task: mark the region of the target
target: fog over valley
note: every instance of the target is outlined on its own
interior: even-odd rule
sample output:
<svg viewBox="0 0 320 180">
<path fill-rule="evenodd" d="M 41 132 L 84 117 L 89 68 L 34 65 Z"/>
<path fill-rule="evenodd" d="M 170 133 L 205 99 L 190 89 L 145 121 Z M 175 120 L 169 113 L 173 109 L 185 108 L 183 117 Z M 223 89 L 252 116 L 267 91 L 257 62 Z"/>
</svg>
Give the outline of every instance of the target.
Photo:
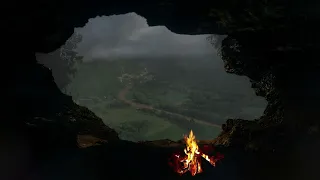
<svg viewBox="0 0 320 180">
<path fill-rule="evenodd" d="M 208 40 L 209 35 L 182 35 L 173 33 L 163 26 L 149 26 L 146 19 L 134 13 L 122 14 L 124 15 L 103 16 L 90 19 L 84 27 L 75 28 L 75 33 L 62 48 L 47 54 L 37 53 L 38 62 L 52 69 L 53 75 L 57 84 L 62 91 L 70 95 L 77 104 L 87 107 L 103 119 L 104 123 L 117 131 L 121 138 L 134 141 L 164 139 L 178 140 L 192 128 L 199 139 L 212 139 L 220 133 L 222 124 L 228 118 L 254 119 L 261 116 L 266 106 L 266 101 L 262 98 L 255 95 L 248 78 L 225 73 L 223 61 L 218 55 L 219 44 L 224 36 L 213 36 L 218 43 L 214 45 Z"/>
</svg>

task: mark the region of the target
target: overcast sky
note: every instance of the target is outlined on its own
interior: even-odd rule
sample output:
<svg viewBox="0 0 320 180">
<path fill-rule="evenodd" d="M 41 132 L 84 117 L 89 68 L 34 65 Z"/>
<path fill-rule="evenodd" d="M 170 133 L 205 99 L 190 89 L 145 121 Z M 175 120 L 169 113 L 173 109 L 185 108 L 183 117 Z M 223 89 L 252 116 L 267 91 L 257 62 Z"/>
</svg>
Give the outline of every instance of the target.
<svg viewBox="0 0 320 180">
<path fill-rule="evenodd" d="M 83 35 L 83 40 L 78 46 L 77 51 L 85 57 L 83 61 L 90 61 L 96 59 L 113 59 L 119 57 L 124 58 L 122 57 L 149 56 L 153 57 L 162 56 L 176 55 L 199 56 L 209 56 L 216 53 L 216 51 L 210 43 L 206 39 L 207 35 L 179 35 L 170 31 L 164 26 L 149 26 L 146 19 L 134 13 L 128 13 L 128 14 L 109 16 L 103 16 L 90 19 L 84 27 L 76 28 L 75 31 Z"/>
</svg>

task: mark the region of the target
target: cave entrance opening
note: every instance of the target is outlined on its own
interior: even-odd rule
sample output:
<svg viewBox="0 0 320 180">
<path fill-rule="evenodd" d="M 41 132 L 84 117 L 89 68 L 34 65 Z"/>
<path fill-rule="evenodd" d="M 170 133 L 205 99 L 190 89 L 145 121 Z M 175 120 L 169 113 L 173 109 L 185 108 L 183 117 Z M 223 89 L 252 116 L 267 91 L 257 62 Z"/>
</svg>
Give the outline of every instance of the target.
<svg viewBox="0 0 320 180">
<path fill-rule="evenodd" d="M 117 131 L 122 139 L 134 141 L 165 139 L 178 140 L 191 129 L 196 133 L 198 139 L 213 139 L 220 133 L 222 123 L 229 118 L 255 119 L 261 116 L 266 106 L 266 100 L 255 95 L 248 78 L 225 73 L 223 62 L 219 56 L 219 44 L 225 36 L 207 35 L 187 35 L 175 34 L 163 26 L 149 26 L 146 19 L 134 13 L 122 14 L 124 15 L 103 16 L 89 19 L 88 23 L 83 27 L 75 28 L 75 32 L 60 49 L 48 54 L 37 54 L 38 61 L 51 69 L 57 85 L 65 93 L 72 96 L 75 103 L 88 108 L 101 118 L 105 124 Z"/>
</svg>

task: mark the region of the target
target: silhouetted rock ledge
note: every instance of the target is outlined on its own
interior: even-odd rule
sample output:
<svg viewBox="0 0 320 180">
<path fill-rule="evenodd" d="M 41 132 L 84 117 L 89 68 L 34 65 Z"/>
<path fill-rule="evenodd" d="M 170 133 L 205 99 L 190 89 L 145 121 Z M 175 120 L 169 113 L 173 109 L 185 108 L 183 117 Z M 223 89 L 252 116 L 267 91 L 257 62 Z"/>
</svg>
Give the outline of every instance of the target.
<svg viewBox="0 0 320 180">
<path fill-rule="evenodd" d="M 12 103 L 13 109 L 9 109 L 7 121 L 3 121 L 4 133 L 9 131 L 18 133 L 16 129 L 24 133 L 24 136 L 29 137 L 30 143 L 41 147 L 48 150 L 53 148 L 62 147 L 78 147 L 77 140 L 81 140 L 82 135 L 90 136 L 107 141 L 119 140 L 118 135 L 114 130 L 104 125 L 101 119 L 88 109 L 74 103 L 71 97 L 64 94 L 59 90 L 54 81 L 50 70 L 42 65 L 35 63 L 15 67 L 18 74 L 22 74 L 15 77 L 16 82 L 15 89 L 12 88 L 10 93 L 8 93 L 10 100 L 8 104 Z"/>
</svg>

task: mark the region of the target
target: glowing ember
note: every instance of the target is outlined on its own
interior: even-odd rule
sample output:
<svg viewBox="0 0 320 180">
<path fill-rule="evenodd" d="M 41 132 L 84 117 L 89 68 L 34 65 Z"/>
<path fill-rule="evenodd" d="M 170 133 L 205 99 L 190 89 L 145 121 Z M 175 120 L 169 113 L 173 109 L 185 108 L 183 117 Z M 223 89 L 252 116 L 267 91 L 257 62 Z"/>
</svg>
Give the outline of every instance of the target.
<svg viewBox="0 0 320 180">
<path fill-rule="evenodd" d="M 204 147 L 203 151 L 200 151 L 198 146 L 194 135 L 192 129 L 187 137 L 186 135 L 184 138 L 186 144 L 186 148 L 184 150 L 184 155 L 177 153 L 173 154 L 173 155 L 170 160 L 170 164 L 174 169 L 175 171 L 181 175 L 187 172 L 188 171 L 190 171 L 192 176 L 194 176 L 197 174 L 202 172 L 201 162 L 202 158 L 203 158 L 208 161 L 211 165 L 215 166 L 217 161 L 223 158 L 224 157 L 221 153 L 220 155 L 218 152 L 216 156 L 209 156 L 204 153 L 209 153 L 210 150 L 213 150 L 213 147 L 210 148 L 208 145 Z M 202 152 L 205 151 L 207 152 Z"/>
</svg>

